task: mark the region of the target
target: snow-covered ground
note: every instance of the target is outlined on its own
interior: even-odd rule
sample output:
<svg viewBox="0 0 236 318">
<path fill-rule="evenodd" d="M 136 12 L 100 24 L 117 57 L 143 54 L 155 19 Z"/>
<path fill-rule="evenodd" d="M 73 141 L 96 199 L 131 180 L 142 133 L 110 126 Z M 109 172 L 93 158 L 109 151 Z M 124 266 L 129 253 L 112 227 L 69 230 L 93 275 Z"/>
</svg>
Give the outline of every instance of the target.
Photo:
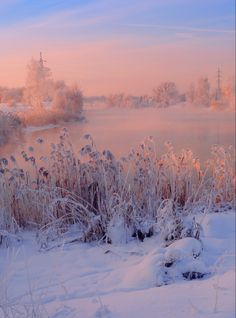
<svg viewBox="0 0 236 318">
<path fill-rule="evenodd" d="M 59 127 L 59 125 L 51 124 L 47 124 L 49 125 L 39 126 L 29 126 L 23 130 L 27 133 L 31 133 L 41 131 L 52 129 L 58 127 Z"/>
<path fill-rule="evenodd" d="M 22 242 L 16 243 L 7 248 L 0 247 L 0 317 L 52 317 L 56 318 L 72 317 L 117 318 L 168 317 L 234 318 L 235 314 L 235 212 L 201 215 L 197 216 L 197 221 L 201 223 L 201 230 L 200 241 L 191 238 L 187 238 L 177 241 L 166 247 L 159 243 L 158 237 L 147 238 L 142 242 L 136 240 L 124 245 L 112 245 L 100 243 L 85 244 L 77 243 L 65 244 L 47 251 L 40 251 L 32 233 L 22 233 Z M 194 275 L 204 274 L 203 278 L 191 280 L 184 277 L 190 272 Z"/>
</svg>

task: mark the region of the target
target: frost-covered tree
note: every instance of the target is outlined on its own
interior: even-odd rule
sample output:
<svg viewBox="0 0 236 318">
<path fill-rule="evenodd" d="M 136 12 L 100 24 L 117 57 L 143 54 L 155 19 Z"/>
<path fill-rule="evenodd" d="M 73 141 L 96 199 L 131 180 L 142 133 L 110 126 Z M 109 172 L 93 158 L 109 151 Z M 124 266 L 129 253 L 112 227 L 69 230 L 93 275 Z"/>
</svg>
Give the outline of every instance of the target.
<svg viewBox="0 0 236 318">
<path fill-rule="evenodd" d="M 179 94 L 177 89 L 175 83 L 171 82 L 165 82 L 161 84 L 153 90 L 155 102 L 156 101 L 160 107 L 166 107 L 175 103 L 178 102 Z"/>
<path fill-rule="evenodd" d="M 208 78 L 200 78 L 198 81 L 195 93 L 195 95 L 194 101 L 198 104 L 207 107 L 209 107 L 211 102 L 210 89 L 210 84 Z"/>
<path fill-rule="evenodd" d="M 49 99 L 52 87 L 52 77 L 50 69 L 44 65 L 44 63 L 41 53 L 39 61 L 32 59 L 29 63 L 27 67 L 27 73 L 25 91 L 25 96 L 26 102 L 32 106 L 33 108 L 38 110 L 43 108 L 43 103 Z"/>
<path fill-rule="evenodd" d="M 235 95 L 236 91 L 236 87 L 235 78 L 230 78 L 232 79 L 228 79 L 227 83 L 223 86 L 222 90 L 222 94 L 225 101 L 228 105 L 228 107 L 234 110 L 235 110 L 235 100 L 236 96 Z"/>
</svg>

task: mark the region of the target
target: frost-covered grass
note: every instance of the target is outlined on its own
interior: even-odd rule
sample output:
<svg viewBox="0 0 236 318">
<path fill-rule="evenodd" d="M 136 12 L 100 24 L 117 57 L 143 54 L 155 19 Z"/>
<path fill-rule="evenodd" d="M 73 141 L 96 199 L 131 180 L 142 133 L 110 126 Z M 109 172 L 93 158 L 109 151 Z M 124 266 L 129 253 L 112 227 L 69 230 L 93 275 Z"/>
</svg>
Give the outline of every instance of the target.
<svg viewBox="0 0 236 318">
<path fill-rule="evenodd" d="M 36 228 L 38 232 L 38 239 L 42 247 L 47 248 L 56 239 L 65 238 L 72 230 L 74 234 L 74 240 L 86 242 L 96 240 L 101 240 L 114 243 L 121 242 L 128 242 L 132 236 L 136 236 L 142 241 L 146 235 L 160 234 L 162 240 L 171 241 L 188 236 L 199 238 L 199 225 L 194 218 L 195 212 L 217 212 L 227 209 L 232 209 L 235 197 L 235 189 L 234 152 L 233 148 L 213 147 L 211 151 L 211 157 L 204 166 L 195 158 L 190 150 L 184 150 L 178 155 L 170 144 L 166 144 L 166 151 L 163 155 L 156 153 L 154 142 L 151 137 L 146 139 L 138 148 L 119 160 L 108 150 L 101 152 L 97 149 L 94 141 L 90 135 L 85 135 L 85 144 L 78 155 L 73 148 L 66 130 L 64 129 L 57 144 L 51 144 L 51 152 L 49 156 L 38 159 L 34 158 L 34 150 L 30 147 L 27 152 L 22 152 L 22 156 L 29 165 L 29 169 L 21 168 L 14 157 L 2 158 L 0 162 L 0 207 L 1 241 L 9 243 L 20 228 Z M 43 147 L 43 140 L 39 139 L 39 147 Z"/>
<path fill-rule="evenodd" d="M 0 146 L 2 146 L 11 140 L 11 138 L 20 132 L 22 124 L 20 118 L 15 114 L 8 112 L 6 112 L 0 111 Z"/>
</svg>

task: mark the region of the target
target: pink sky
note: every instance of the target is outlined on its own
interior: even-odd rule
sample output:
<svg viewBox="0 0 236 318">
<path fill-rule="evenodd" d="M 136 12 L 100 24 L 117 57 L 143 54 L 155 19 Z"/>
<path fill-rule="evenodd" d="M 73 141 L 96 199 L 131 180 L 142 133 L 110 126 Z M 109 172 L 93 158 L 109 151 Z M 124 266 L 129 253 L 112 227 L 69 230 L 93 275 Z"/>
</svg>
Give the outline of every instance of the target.
<svg viewBox="0 0 236 318">
<path fill-rule="evenodd" d="M 109 23 L 117 18 L 118 13 L 122 17 L 123 12 L 115 11 L 103 16 L 72 19 L 74 10 L 63 13 L 58 13 L 46 18 L 39 18 L 30 21 L 0 28 L 0 86 L 24 86 L 26 75 L 26 66 L 31 57 L 38 58 L 41 50 L 55 79 L 63 79 L 69 83 L 77 82 L 86 95 L 96 95 L 123 92 L 133 94 L 142 94 L 151 93 L 153 88 L 161 82 L 167 80 L 174 81 L 180 89 L 185 89 L 191 82 L 195 82 L 199 77 L 207 76 L 215 86 L 217 67 L 221 67 L 223 74 L 223 81 L 234 74 L 235 64 L 234 60 L 235 48 L 234 34 L 232 30 L 195 28 L 178 26 L 164 26 L 148 24 L 120 24 L 118 33 L 115 23 L 110 26 L 114 28 L 109 34 Z"/>
<path fill-rule="evenodd" d="M 195 81 L 202 76 L 208 76 L 212 82 L 215 76 L 218 65 L 222 66 L 223 74 L 227 77 L 233 74 L 233 52 L 227 48 L 223 47 L 200 46 L 192 40 L 181 43 L 156 45 L 144 47 L 138 47 L 133 39 L 119 39 L 119 40 L 80 44 L 69 43 L 64 46 L 55 46 L 47 45 L 45 50 L 44 55 L 47 60 L 47 64 L 51 69 L 55 79 L 63 79 L 69 83 L 77 82 L 85 94 L 105 94 L 119 92 L 124 92 L 134 94 L 139 94 L 150 93 L 154 87 L 162 81 L 169 80 L 175 81 L 179 87 L 183 89 L 190 83 Z M 7 52 L 0 58 L 5 62 L 1 65 L 0 80 L 0 85 L 15 86 L 20 86 L 24 85 L 27 61 L 32 57 L 37 57 L 42 46 L 36 45 L 19 48 L 17 53 L 13 52 Z"/>
</svg>

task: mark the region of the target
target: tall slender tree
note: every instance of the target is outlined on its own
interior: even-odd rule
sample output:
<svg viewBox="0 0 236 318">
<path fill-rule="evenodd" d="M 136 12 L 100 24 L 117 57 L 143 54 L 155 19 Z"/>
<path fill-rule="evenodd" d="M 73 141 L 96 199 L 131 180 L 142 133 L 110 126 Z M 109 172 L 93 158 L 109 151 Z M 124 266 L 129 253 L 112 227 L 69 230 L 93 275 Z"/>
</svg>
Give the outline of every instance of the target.
<svg viewBox="0 0 236 318">
<path fill-rule="evenodd" d="M 25 91 L 25 98 L 27 103 L 32 106 L 35 110 L 43 109 L 43 105 L 50 95 L 50 91 L 52 86 L 52 79 L 51 70 L 44 65 L 44 61 L 41 52 L 39 60 L 32 59 L 27 66 L 27 73 Z"/>
</svg>

